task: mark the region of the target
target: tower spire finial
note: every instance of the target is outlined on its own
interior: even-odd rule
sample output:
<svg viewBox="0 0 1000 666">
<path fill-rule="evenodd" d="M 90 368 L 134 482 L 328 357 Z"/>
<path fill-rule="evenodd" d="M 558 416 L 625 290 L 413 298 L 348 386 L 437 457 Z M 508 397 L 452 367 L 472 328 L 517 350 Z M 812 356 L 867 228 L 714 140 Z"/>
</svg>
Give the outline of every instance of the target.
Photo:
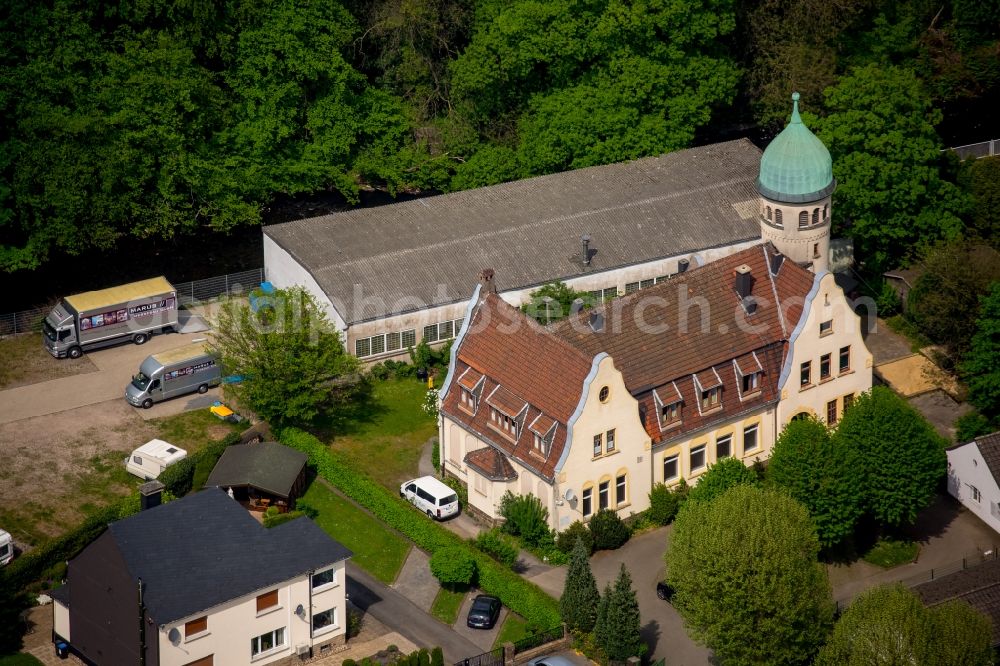
<svg viewBox="0 0 1000 666">
<path fill-rule="evenodd" d="M 792 124 L 802 124 L 801 118 L 799 114 L 798 103 L 799 98 L 800 100 L 800 94 L 797 92 L 793 92 L 792 96 L 793 104 L 793 109 L 790 122 Z"/>
</svg>

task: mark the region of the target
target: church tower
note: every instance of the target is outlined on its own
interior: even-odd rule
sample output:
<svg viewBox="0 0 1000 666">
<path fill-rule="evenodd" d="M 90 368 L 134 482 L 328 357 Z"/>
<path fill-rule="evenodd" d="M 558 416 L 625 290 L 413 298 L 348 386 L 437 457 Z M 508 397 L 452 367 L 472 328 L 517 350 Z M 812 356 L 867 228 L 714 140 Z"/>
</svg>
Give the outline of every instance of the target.
<svg viewBox="0 0 1000 666">
<path fill-rule="evenodd" d="M 832 159 L 826 147 L 803 123 L 798 110 L 799 93 L 792 94 L 793 108 L 790 123 L 771 142 L 762 155 L 757 186 L 760 197 L 760 222 L 762 239 L 770 242 L 788 258 L 817 272 L 827 270 L 829 263 L 831 216 L 831 196 L 836 186 L 832 171 Z"/>
</svg>

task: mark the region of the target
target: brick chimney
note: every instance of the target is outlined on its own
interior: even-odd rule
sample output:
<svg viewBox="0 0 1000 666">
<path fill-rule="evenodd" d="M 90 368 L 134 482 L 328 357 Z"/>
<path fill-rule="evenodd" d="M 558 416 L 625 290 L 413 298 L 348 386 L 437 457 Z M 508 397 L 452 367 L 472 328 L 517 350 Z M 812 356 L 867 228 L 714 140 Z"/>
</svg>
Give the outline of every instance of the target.
<svg viewBox="0 0 1000 666">
<path fill-rule="evenodd" d="M 489 293 L 497 293 L 496 286 L 494 280 L 494 270 L 491 268 L 486 268 L 481 271 L 479 278 L 481 289 L 481 295 L 484 296 Z"/>
<path fill-rule="evenodd" d="M 139 486 L 140 498 L 140 506 L 142 511 L 154 508 L 158 506 L 162 503 L 162 493 L 165 488 L 164 484 L 156 479 L 143 484 Z"/>
</svg>

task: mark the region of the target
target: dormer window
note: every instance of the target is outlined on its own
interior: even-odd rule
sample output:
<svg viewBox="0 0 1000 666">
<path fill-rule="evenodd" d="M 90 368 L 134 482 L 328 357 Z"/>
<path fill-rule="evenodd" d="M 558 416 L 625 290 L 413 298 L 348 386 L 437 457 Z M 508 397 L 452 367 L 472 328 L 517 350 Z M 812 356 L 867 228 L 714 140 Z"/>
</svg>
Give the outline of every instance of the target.
<svg viewBox="0 0 1000 666">
<path fill-rule="evenodd" d="M 701 392 L 701 403 L 702 411 L 705 412 L 715 409 L 721 406 L 721 396 L 722 386 L 708 389 Z"/>
<path fill-rule="evenodd" d="M 533 433 L 533 443 L 534 451 L 543 456 L 548 456 L 550 446 L 543 437 L 536 433 Z"/>
<path fill-rule="evenodd" d="M 742 376 L 742 392 L 744 395 L 754 393 L 760 390 L 760 372 L 753 372 Z"/>
<path fill-rule="evenodd" d="M 490 410 L 490 421 L 492 426 L 503 434 L 507 435 L 513 439 L 517 439 L 518 433 L 518 427 L 515 419 L 501 412 L 493 406 Z"/>
<path fill-rule="evenodd" d="M 671 425 L 680 422 L 681 418 L 681 404 L 679 401 L 669 404 L 663 405 L 661 412 L 661 418 L 663 426 Z"/>
<path fill-rule="evenodd" d="M 467 411 L 471 412 L 475 412 L 477 408 L 477 398 L 473 392 L 465 389 L 461 389 L 460 394 L 460 406 Z"/>
</svg>

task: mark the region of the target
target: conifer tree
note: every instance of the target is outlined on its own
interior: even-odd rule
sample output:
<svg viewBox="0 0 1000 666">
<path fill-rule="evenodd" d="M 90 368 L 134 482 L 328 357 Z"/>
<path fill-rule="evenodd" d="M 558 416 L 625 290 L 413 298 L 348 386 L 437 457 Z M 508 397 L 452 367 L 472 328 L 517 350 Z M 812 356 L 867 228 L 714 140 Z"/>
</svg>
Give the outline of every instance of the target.
<svg viewBox="0 0 1000 666">
<path fill-rule="evenodd" d="M 603 625 L 598 627 L 599 634 L 598 641 L 610 661 L 623 661 L 633 656 L 640 656 L 645 650 L 640 633 L 640 616 L 638 603 L 629 573 L 623 563 L 613 589 L 610 590 Z"/>
<path fill-rule="evenodd" d="M 603 593 L 600 598 L 593 633 L 595 641 L 598 645 L 603 647 L 609 639 L 608 624 L 609 606 L 612 601 L 613 594 L 611 584 L 607 583 Z"/>
<path fill-rule="evenodd" d="M 571 555 L 564 591 L 560 600 L 560 607 L 563 620 L 572 629 L 588 633 L 594 629 L 600 598 L 596 582 L 590 567 L 587 547 L 579 537 L 577 539 Z"/>
</svg>

